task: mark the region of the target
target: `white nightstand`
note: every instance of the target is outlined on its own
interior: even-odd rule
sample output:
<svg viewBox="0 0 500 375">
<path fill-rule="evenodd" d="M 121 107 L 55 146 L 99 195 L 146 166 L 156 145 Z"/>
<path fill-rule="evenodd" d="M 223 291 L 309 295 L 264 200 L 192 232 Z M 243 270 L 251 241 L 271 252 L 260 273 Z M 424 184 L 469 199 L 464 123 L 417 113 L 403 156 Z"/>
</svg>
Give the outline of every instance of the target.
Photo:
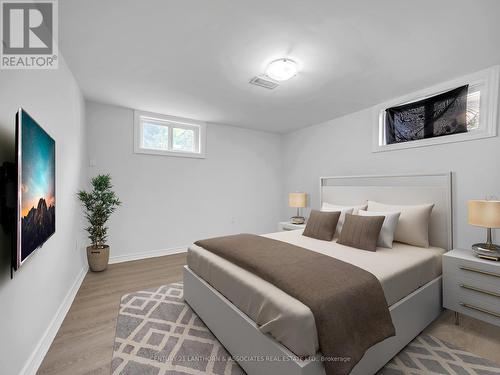
<svg viewBox="0 0 500 375">
<path fill-rule="evenodd" d="M 306 225 L 305 223 L 303 224 L 293 224 L 289 222 L 283 221 L 285 222 L 279 222 L 278 225 L 278 231 L 287 231 L 300 229 L 304 229 Z"/>
<path fill-rule="evenodd" d="M 462 313 L 472 317 L 495 325 L 500 326 L 500 262 L 491 261 L 478 258 L 473 255 L 471 250 L 454 249 L 443 256 L 443 306 L 458 313 Z"/>
</svg>

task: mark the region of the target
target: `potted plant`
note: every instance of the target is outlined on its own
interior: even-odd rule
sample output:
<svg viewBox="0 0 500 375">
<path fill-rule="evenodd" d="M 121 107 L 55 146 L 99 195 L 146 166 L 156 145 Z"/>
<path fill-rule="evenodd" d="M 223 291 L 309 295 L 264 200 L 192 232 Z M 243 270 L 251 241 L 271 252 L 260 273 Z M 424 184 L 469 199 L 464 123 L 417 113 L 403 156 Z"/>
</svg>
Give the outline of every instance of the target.
<svg viewBox="0 0 500 375">
<path fill-rule="evenodd" d="M 88 232 L 91 242 L 91 246 L 87 247 L 87 257 L 90 270 L 96 272 L 102 271 L 106 269 L 109 261 L 109 247 L 106 243 L 108 227 L 105 225 L 111 215 L 121 203 L 112 188 L 111 179 L 110 174 L 98 175 L 91 179 L 92 190 L 89 192 L 82 190 L 77 193 L 78 197 L 81 202 L 84 209 L 84 214 L 89 225 L 84 229 Z"/>
</svg>

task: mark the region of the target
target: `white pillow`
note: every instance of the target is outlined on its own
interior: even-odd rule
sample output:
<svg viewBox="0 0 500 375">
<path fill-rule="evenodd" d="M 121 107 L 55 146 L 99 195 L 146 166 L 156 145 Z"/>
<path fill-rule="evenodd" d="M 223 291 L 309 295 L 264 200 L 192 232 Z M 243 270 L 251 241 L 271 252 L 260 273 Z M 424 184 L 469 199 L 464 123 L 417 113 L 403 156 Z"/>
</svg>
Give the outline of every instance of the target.
<svg viewBox="0 0 500 375">
<path fill-rule="evenodd" d="M 390 205 L 372 201 L 368 201 L 368 211 L 387 212 L 401 212 L 394 236 L 394 241 L 397 241 L 420 247 L 429 247 L 429 227 L 430 217 L 434 204 L 410 205 Z"/>
<path fill-rule="evenodd" d="M 345 220 L 345 217 L 346 213 L 351 214 L 352 214 L 354 210 L 354 206 L 346 206 L 336 205 L 324 202 L 321 207 L 321 211 L 328 212 L 339 212 L 341 213 L 338 221 L 334 237 L 339 235 L 342 229 L 343 224 Z"/>
<path fill-rule="evenodd" d="M 392 248 L 393 244 L 394 235 L 399 219 L 401 212 L 381 212 L 371 211 L 359 210 L 358 216 L 385 216 L 385 217 L 379 236 L 377 244 L 378 247 Z"/>
<path fill-rule="evenodd" d="M 347 209 L 352 208 L 353 210 L 352 214 L 357 215 L 359 210 L 367 210 L 367 204 L 355 205 L 351 205 L 347 206 L 345 205 L 341 205 L 325 202 L 324 202 L 322 206 L 322 211 L 324 207 L 326 209 L 325 210 L 330 208 L 338 210 Z"/>
</svg>

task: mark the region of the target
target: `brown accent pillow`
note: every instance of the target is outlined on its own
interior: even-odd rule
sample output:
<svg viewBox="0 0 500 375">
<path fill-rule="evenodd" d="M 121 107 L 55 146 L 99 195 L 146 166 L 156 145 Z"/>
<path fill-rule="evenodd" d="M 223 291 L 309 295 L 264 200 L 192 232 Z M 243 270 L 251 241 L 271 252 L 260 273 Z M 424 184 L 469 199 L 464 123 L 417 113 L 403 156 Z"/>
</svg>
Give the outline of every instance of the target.
<svg viewBox="0 0 500 375">
<path fill-rule="evenodd" d="M 323 212 L 315 210 L 312 210 L 309 218 L 307 222 L 306 227 L 303 232 L 303 235 L 309 237 L 321 240 L 330 241 L 333 239 L 338 221 L 340 216 L 341 212 Z"/>
<path fill-rule="evenodd" d="M 376 251 L 377 243 L 382 226 L 384 222 L 385 216 L 362 216 L 346 214 L 345 221 L 341 232 L 337 242 L 340 244 L 365 250 L 372 251 Z"/>
</svg>

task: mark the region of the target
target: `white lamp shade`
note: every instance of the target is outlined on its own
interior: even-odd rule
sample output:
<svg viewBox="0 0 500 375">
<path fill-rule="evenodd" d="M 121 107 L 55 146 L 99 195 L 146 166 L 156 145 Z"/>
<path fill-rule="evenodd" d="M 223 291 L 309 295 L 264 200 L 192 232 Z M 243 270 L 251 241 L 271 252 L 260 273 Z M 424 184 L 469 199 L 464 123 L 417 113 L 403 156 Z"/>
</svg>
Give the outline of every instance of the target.
<svg viewBox="0 0 500 375">
<path fill-rule="evenodd" d="M 478 226 L 488 228 L 500 228 L 500 201 L 476 200 L 471 200 L 468 204 L 468 221 L 470 225 Z"/>
<path fill-rule="evenodd" d="M 306 193 L 298 192 L 296 193 L 290 193 L 289 196 L 289 207 L 300 208 L 306 207 Z"/>
</svg>

